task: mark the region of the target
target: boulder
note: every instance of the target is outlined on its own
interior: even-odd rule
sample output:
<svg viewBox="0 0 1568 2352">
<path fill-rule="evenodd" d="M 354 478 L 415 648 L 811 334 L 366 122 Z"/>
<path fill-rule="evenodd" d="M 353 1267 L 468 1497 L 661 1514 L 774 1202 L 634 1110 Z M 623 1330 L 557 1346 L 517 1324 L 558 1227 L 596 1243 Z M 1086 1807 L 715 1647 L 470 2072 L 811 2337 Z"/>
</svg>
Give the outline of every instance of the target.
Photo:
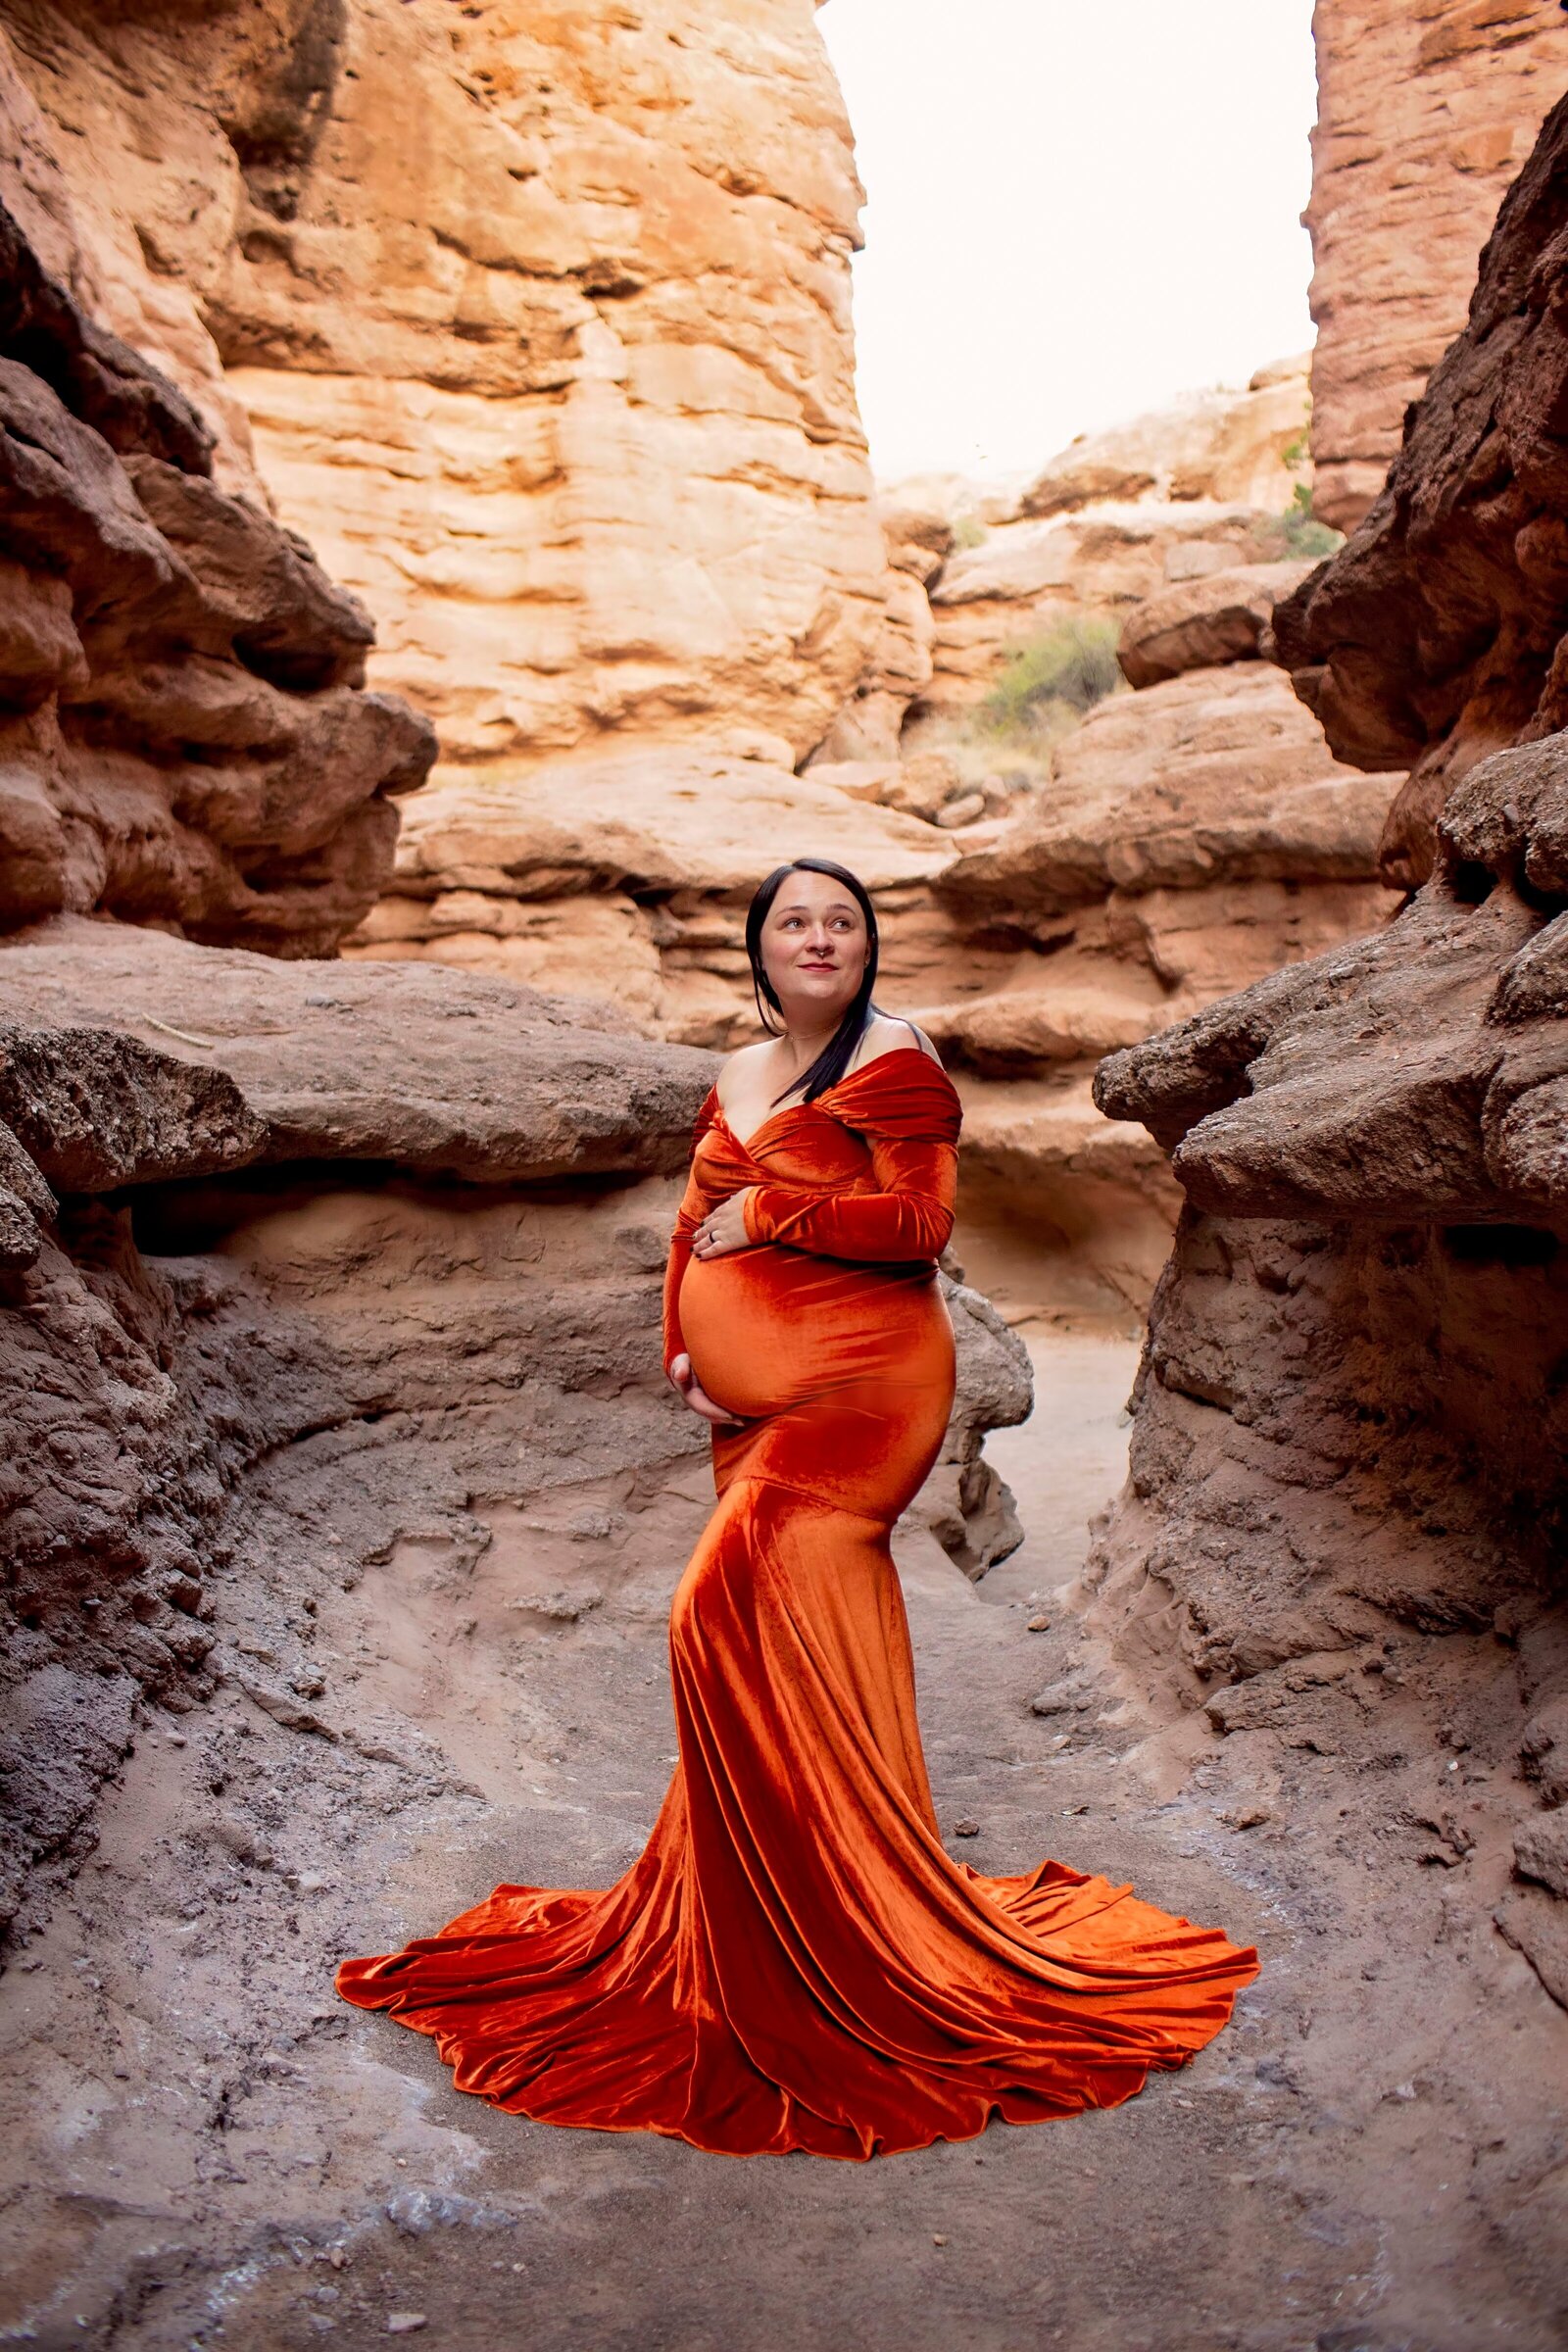
<svg viewBox="0 0 1568 2352">
<path fill-rule="evenodd" d="M 1293 467 L 1286 455 L 1301 437 L 1306 414 L 1306 381 L 1310 354 L 1258 370 L 1245 390 L 1217 389 L 1189 394 L 1167 407 L 1099 433 L 1081 436 L 1046 466 L 1018 498 L 1019 514 L 1044 518 L 1105 503 L 1209 499 L 1263 509 L 1285 507 L 1293 494 Z"/>
<path fill-rule="evenodd" d="M 604 1004 L 542 996 L 504 980 L 408 963 L 304 963 L 201 948 L 144 929 L 62 918 L 0 944 L 0 995 L 15 1030 L 0 1058 L 0 1111 L 58 1190 L 92 1192 L 256 1161 L 366 1161 L 482 1184 L 526 1183 L 610 1171 L 666 1171 L 683 1164 L 693 1116 L 712 1077 L 710 1057 L 680 1047 L 657 1047 L 617 1027 Z M 142 1106 L 122 1141 L 120 1103 Z"/>
<path fill-rule="evenodd" d="M 1238 663 L 1225 669 L 1191 671 L 1134 696 L 1108 699 L 1056 751 L 1052 787 L 989 848 L 959 860 L 940 881 L 944 898 L 968 908 L 1006 906 L 1038 922 L 1119 890 L 1131 894 L 1225 881 L 1372 882 L 1377 838 L 1396 778 L 1365 778 L 1334 761 L 1316 725 L 1293 702 L 1273 668 L 1260 663 Z"/>
<path fill-rule="evenodd" d="M 1124 674 L 1135 689 L 1155 685 L 1184 672 L 1256 659 L 1276 602 L 1298 588 L 1314 566 L 1307 561 L 1240 566 L 1185 578 L 1138 606 L 1123 624 L 1117 655 Z"/>
</svg>

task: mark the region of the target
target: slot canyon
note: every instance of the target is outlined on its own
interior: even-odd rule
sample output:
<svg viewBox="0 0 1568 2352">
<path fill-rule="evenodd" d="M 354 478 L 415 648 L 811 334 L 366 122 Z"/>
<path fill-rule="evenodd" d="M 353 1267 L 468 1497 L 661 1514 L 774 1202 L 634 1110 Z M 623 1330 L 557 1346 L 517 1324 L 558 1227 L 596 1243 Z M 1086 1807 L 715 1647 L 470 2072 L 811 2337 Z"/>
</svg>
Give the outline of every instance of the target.
<svg viewBox="0 0 1568 2352">
<path fill-rule="evenodd" d="M 1314 0 L 1311 349 L 1081 435 L 1007 484 L 932 471 L 880 479 L 858 412 L 850 284 L 862 200 L 850 120 L 809 0 L 0 0 L 0 2006 L 5 2028 L 2 2343 L 141 2352 L 354 2352 L 405 2331 L 460 2352 L 1549 2352 L 1568 2313 L 1568 15 L 1551 0 Z M 656 2136 L 553 2130 L 459 2095 L 430 2045 L 334 1998 L 336 1961 L 427 1933 L 496 1885 L 609 1886 L 643 1850 L 672 1761 L 669 1597 L 713 1503 L 706 1432 L 662 1374 L 659 1295 L 696 1117 L 724 1054 L 757 1034 L 744 915 L 760 876 L 802 853 L 852 866 L 877 906 L 883 1002 L 934 1040 L 962 1100 L 958 1221 L 939 1276 L 956 1337 L 957 1397 L 940 1459 L 895 1531 L 939 1824 L 957 1860 L 999 1875 L 1053 1855 L 1257 1946 L 1263 1967 L 1221 2038 L 1120 2108 L 858 2165 L 718 2157 Z"/>
</svg>

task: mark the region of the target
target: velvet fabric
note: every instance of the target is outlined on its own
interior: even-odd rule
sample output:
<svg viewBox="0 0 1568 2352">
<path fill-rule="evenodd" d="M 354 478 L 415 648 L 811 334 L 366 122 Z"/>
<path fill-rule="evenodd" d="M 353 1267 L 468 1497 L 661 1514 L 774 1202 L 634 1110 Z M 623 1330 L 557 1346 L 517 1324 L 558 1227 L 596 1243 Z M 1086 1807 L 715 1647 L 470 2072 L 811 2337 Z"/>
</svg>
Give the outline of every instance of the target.
<svg viewBox="0 0 1568 2352">
<path fill-rule="evenodd" d="M 933 1265 L 951 1231 L 959 1109 L 951 1083 L 928 1055 L 909 1047 L 862 1065 L 811 1104 L 787 1104 L 742 1143 L 710 1095 L 700 1115 L 690 1181 L 672 1241 L 665 1294 L 665 1362 L 684 1349 L 708 1395 L 741 1418 L 713 1438 L 717 1507 L 673 1597 L 669 1651 L 680 1759 L 645 1852 L 608 1891 L 503 1886 L 439 1932 L 394 1955 L 345 1962 L 337 1979 L 344 1997 L 434 2037 L 460 2088 L 545 2122 L 611 2130 L 649 2130 L 732 2155 L 798 2150 L 853 2160 L 978 2134 L 995 2114 L 1020 2124 L 1114 2104 L 1137 2092 L 1151 2070 L 1178 2067 L 1219 2032 L 1256 1967 L 1254 1953 L 1052 1860 L 1019 1877 L 988 1878 L 948 1857 L 937 1830 L 916 1723 L 911 1650 L 888 1532 L 937 1458 L 953 1401 L 954 1339 Z M 705 1261 L 691 1256 L 691 1233 L 715 1203 L 749 1187 L 750 1250 Z"/>
</svg>

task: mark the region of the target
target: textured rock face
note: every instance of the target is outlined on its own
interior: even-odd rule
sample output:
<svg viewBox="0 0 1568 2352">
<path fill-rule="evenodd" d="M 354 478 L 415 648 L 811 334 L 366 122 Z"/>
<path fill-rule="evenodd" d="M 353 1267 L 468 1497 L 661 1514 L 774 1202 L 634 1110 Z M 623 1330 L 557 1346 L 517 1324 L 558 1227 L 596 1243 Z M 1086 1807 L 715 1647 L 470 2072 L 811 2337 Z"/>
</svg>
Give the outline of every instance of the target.
<svg viewBox="0 0 1568 2352">
<path fill-rule="evenodd" d="M 1281 519 L 1302 475 L 1308 413 L 1305 358 L 1261 370 L 1246 391 L 1194 394 L 1164 410 L 1072 444 L 1016 497 L 988 504 L 980 541 L 950 556 L 928 585 L 933 617 L 929 677 L 913 697 L 917 715 L 953 714 L 978 702 L 994 683 L 1008 650 L 1051 626 L 1090 612 L 1124 615 L 1135 606 L 1180 584 L 1281 556 Z M 889 494 L 907 507 L 920 488 L 912 483 Z M 922 495 L 940 506 L 944 486 L 933 484 Z M 953 484 L 946 498 L 963 497 L 963 485 Z"/>
<path fill-rule="evenodd" d="M 1314 244 L 1313 315 L 1319 328 L 1312 372 L 1315 511 L 1336 527 L 1351 529 L 1376 497 L 1397 449 L 1404 411 L 1464 320 L 1479 257 L 1504 191 L 1522 165 L 1546 113 L 1568 86 L 1568 29 L 1553 0 L 1315 0 L 1314 20 L 1319 96 L 1311 198 L 1306 218 Z"/>
<path fill-rule="evenodd" d="M 1458 780 L 1497 746 L 1561 726 L 1568 718 L 1568 673 L 1558 651 L 1568 630 L 1568 478 L 1557 434 L 1568 396 L 1568 341 L 1562 319 L 1568 297 L 1568 117 L 1558 105 L 1497 220 L 1464 332 L 1440 362 L 1383 495 L 1326 575 L 1316 573 L 1276 615 L 1279 655 L 1343 757 L 1370 769 L 1415 762 L 1382 839 L 1382 873 L 1403 888 L 1426 879 L 1437 856 L 1437 817 Z"/>
<path fill-rule="evenodd" d="M 573 1024 L 572 1009 L 490 980 L 295 964 L 204 949 L 148 931 L 68 921 L 0 951 L 7 1027 L 0 1049 L 0 1378 L 9 1442 L 0 1489 L 0 1560 L 4 1567 L 6 1807 L 0 1848 L 0 1913 L 16 1914 L 34 1867 L 79 1854 L 97 1785 L 127 1741 L 143 1695 L 183 1707 L 210 1687 L 209 1575 L 253 1529 L 239 1488 L 253 1467 L 330 1442 L 394 1514 L 450 1516 L 457 1459 L 526 1490 L 618 1458 L 630 1465 L 689 1450 L 688 1434 L 661 1396 L 654 1333 L 671 1182 L 710 1071 L 707 1057 Z M 386 1414 L 427 1416 L 443 1444 L 414 1446 L 394 1496 L 377 1433 Z M 603 1181 L 564 1199 L 531 1187 L 588 1171 Z M 303 1702 L 262 1675 L 275 1708 Z"/>
<path fill-rule="evenodd" d="M 372 627 L 362 607 L 328 582 L 304 544 L 212 480 L 212 435 L 182 394 L 82 309 L 0 203 L 0 927 L 68 909 L 175 925 L 197 939 L 244 940 L 282 954 L 326 953 L 373 903 L 390 862 L 396 820 L 389 797 L 420 783 L 434 752 L 428 728 L 394 698 L 361 690 Z"/>
<path fill-rule="evenodd" d="M 965 936 L 932 900 L 929 884 L 954 858 L 953 841 L 938 828 L 896 810 L 858 801 L 818 778 L 694 749 L 653 748 L 522 770 L 496 789 L 488 779 L 436 785 L 409 808 L 393 888 L 352 946 L 351 954 L 469 963 L 546 985 L 590 988 L 618 1004 L 640 1026 L 687 1042 L 719 1046 L 748 1041 L 757 1029 L 743 937 L 745 908 L 758 882 L 772 865 L 803 854 L 836 858 L 860 875 L 878 904 L 889 988 L 904 1003 L 928 969 L 956 972 L 970 957 Z"/>
<path fill-rule="evenodd" d="M 1275 585 L 1299 577 L 1298 567 L 1265 567 L 1184 584 L 1134 610 L 1123 630 L 1123 666 L 1159 682 L 1102 703 L 1054 751 L 1052 781 L 1006 828 L 938 876 L 937 899 L 990 953 L 961 975 L 960 991 L 923 1004 L 918 1015 L 962 1074 L 971 1214 L 1031 1228 L 1069 1285 L 1062 1302 L 1078 1304 L 1096 1280 L 1125 1301 L 1143 1305 L 1165 1257 L 1178 1196 L 1154 1144 L 1105 1127 L 1089 1093 L 1095 1060 L 1176 1023 L 1225 991 L 1378 928 L 1394 902 L 1375 877 L 1375 847 L 1396 778 L 1361 775 L 1338 763 L 1276 669 L 1254 657 Z"/>
<path fill-rule="evenodd" d="M 1276 605 L 1298 586 L 1312 567 L 1309 563 L 1286 561 L 1186 579 L 1150 598 L 1130 615 L 1122 630 L 1118 657 L 1125 677 L 1135 689 L 1152 686 L 1190 671 L 1258 658 Z"/>
<path fill-rule="evenodd" d="M 1165 1678 L 1216 1725 L 1397 1769 L 1407 1817 L 1435 1823 L 1458 1858 L 1516 1837 L 1519 1883 L 1496 1907 L 1497 1924 L 1558 1998 L 1568 2000 L 1568 1930 L 1553 1883 L 1554 1838 L 1531 1809 L 1530 1782 L 1558 1806 L 1568 1673 L 1557 1572 L 1568 1501 L 1568 1432 L 1561 1405 L 1568 1200 L 1568 740 L 1555 700 L 1555 640 L 1568 621 L 1539 564 L 1568 516 L 1568 481 L 1553 458 L 1564 394 L 1559 319 L 1568 103 L 1562 105 L 1503 208 L 1465 332 L 1436 371 L 1385 496 L 1341 555 L 1274 617 L 1277 638 L 1342 755 L 1363 761 L 1396 747 L 1424 763 L 1392 817 L 1384 869 L 1425 882 L 1380 935 L 1271 978 L 1103 1064 L 1096 1092 L 1112 1116 L 1141 1120 L 1168 1148 L 1189 1206 L 1151 1319 L 1128 1493 L 1105 1533 L 1097 1572 L 1125 1654 L 1152 1667 L 1154 1631 L 1179 1663 Z M 1398 1678 L 1421 1701 L 1396 1741 L 1387 1730 L 1380 1666 L 1413 1630 L 1436 1637 Z M 1420 1796 L 1464 1755 L 1469 1817 Z M 1495 1901 L 1480 1872 L 1470 1901 Z"/>
<path fill-rule="evenodd" d="M 1403 1629 L 1458 1637 L 1420 1667 L 1425 1738 L 1472 1748 L 1502 1827 L 1519 1821 L 1518 1769 L 1554 1754 L 1568 1692 L 1568 1644 L 1549 1599 L 1568 1510 L 1568 1431 L 1559 1391 L 1568 1257 L 1568 1050 L 1561 843 L 1568 820 L 1568 740 L 1555 736 L 1479 766 L 1442 820 L 1439 869 L 1409 908 L 1380 936 L 1274 977 L 1102 1067 L 1096 1092 L 1112 1116 L 1140 1119 L 1169 1146 L 1190 1206 L 1156 1298 L 1140 1387 L 1130 1488 L 1102 1544 L 1096 1572 L 1127 1653 L 1151 1665 L 1152 1619 L 1175 1653 L 1162 1673 L 1224 1731 L 1260 1728 L 1359 1757 L 1377 1749 L 1378 1646 Z M 1561 1925 L 1539 1887 L 1508 1897 L 1499 1922 L 1562 1998 Z M 1558 874 L 1550 901 L 1529 878 L 1532 868 Z"/>
<path fill-rule="evenodd" d="M 89 1035 L 122 1032 L 158 1065 L 193 1084 L 233 1082 L 248 1121 L 262 1123 L 236 1164 L 334 1160 L 389 1162 L 419 1176 L 454 1176 L 475 1184 L 545 1182 L 608 1172 L 671 1172 L 683 1164 L 691 1118 L 711 1075 L 706 1057 L 620 1033 L 603 1002 L 537 997 L 500 980 L 391 964 L 287 965 L 239 953 L 218 956 L 152 932 L 62 921 L 17 935 L 0 963 L 8 1017 L 46 1032 L 64 1023 L 92 1025 Z M 146 1182 L 170 1170 L 136 1164 L 109 1182 Z M 181 1173 L 199 1174 L 192 1132 Z M 67 1190 L 101 1191 L 106 1183 L 66 1179 Z"/>
<path fill-rule="evenodd" d="M 4 19 L 123 316 L 155 295 L 206 330 L 212 357 L 181 378 L 200 399 L 219 378 L 281 511 L 378 616 L 374 681 L 408 693 L 437 724 L 448 757 L 469 761 L 570 748 L 615 730 L 711 739 L 791 762 L 815 744 L 861 670 L 879 621 L 884 559 L 853 391 L 848 271 L 859 199 L 847 123 L 808 0 L 754 0 L 714 13 L 680 0 L 459 9 L 442 0 L 273 0 L 246 9 L 152 5 L 125 12 L 8 0 Z"/>
<path fill-rule="evenodd" d="M 94 1793 L 127 1746 L 148 1696 L 179 1712 L 214 1687 L 213 1575 L 282 1529 L 298 1544 L 328 1487 L 358 1532 L 346 1573 L 423 1544 L 463 1564 L 541 1519 L 569 1562 L 572 1515 L 656 1511 L 646 1533 L 675 1566 L 701 1521 L 704 1431 L 662 1382 L 657 1341 L 663 1257 L 696 1106 L 712 1079 L 710 1056 L 612 1030 L 605 1006 L 540 997 L 497 979 L 401 966 L 284 963 L 95 921 L 42 924 L 0 951 L 0 1405 L 9 1438 L 0 1476 L 0 1924 L 30 1920 L 34 1873 L 72 1867 L 90 1840 Z M 980 1297 L 949 1283 L 960 1359 L 959 1396 L 942 1460 L 914 1510 L 973 1574 L 1018 1541 L 1009 1495 L 980 1453 L 986 1430 L 1024 1417 L 1031 1393 L 1024 1351 Z M 306 1661 L 270 1654 L 223 1665 L 267 1714 L 332 1741 Z M 524 1531 L 520 1549 L 537 1577 L 551 1562 Z M 671 1482 L 689 1494 L 673 1520 L 663 1503 Z"/>
<path fill-rule="evenodd" d="M 1559 106 L 1504 206 L 1488 249 L 1467 326 L 1438 367 L 1385 490 L 1338 561 L 1304 584 L 1275 617 L 1279 654 L 1343 758 L 1363 765 L 1414 762 L 1410 779 L 1391 812 L 1380 860 L 1390 882 L 1409 888 L 1433 869 L 1437 818 L 1450 791 L 1480 758 L 1524 734 L 1544 734 L 1568 720 L 1568 681 L 1558 650 L 1568 628 L 1568 490 L 1558 432 L 1568 390 L 1568 264 L 1561 241 L 1568 222 L 1568 120 Z"/>
<path fill-rule="evenodd" d="M 1019 516 L 1045 518 L 1103 504 L 1213 502 L 1269 512 L 1290 502 L 1297 468 L 1287 454 L 1300 433 L 1304 416 L 1302 391 L 1309 361 L 1302 356 L 1258 368 L 1245 390 L 1219 388 L 1184 395 L 1167 407 L 1092 435 L 1080 435 L 1024 489 L 1016 503 Z"/>
</svg>

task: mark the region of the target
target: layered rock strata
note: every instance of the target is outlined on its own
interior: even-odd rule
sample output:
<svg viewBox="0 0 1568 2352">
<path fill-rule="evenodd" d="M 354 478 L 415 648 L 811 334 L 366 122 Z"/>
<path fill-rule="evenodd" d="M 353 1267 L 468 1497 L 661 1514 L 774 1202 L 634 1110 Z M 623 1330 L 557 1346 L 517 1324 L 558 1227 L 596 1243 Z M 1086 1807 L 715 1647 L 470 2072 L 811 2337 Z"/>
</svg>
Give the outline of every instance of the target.
<svg viewBox="0 0 1568 2352">
<path fill-rule="evenodd" d="M 1121 621 L 1132 607 L 1171 587 L 1286 555 L 1284 521 L 1306 475 L 1307 360 L 1261 368 L 1245 391 L 1201 393 L 1099 435 L 1082 436 L 1016 494 L 983 502 L 977 514 L 962 484 L 904 484 L 889 494 L 895 515 L 959 508 L 976 543 L 957 547 L 927 580 L 931 608 L 930 675 L 910 699 L 914 718 L 950 718 L 974 707 L 993 687 L 1009 650 L 1061 623 L 1106 613 Z"/>
<path fill-rule="evenodd" d="M 475 763 L 594 744 L 615 730 L 709 740 L 792 764 L 814 745 L 862 668 L 878 623 L 884 560 L 853 388 L 849 269 L 860 197 L 841 101 L 807 0 L 713 13 L 674 0 L 545 10 L 511 1 L 467 11 L 439 0 L 270 0 L 263 9 L 191 11 L 169 0 L 107 17 L 85 0 L 9 0 L 2 14 L 106 286 L 137 339 L 154 303 L 180 316 L 161 351 L 200 401 L 219 385 L 279 509 L 378 616 L 374 682 L 408 694 L 437 725 L 448 758 Z"/>
<path fill-rule="evenodd" d="M 1307 222 L 1313 241 L 1312 312 L 1318 330 L 1312 372 L 1315 511 L 1337 528 L 1351 529 L 1377 496 L 1399 442 L 1405 409 L 1422 391 L 1429 371 L 1463 323 L 1479 257 L 1502 195 L 1525 160 L 1545 114 L 1568 87 L 1568 28 L 1554 0 L 1315 0 L 1314 19 L 1319 104 Z"/>
<path fill-rule="evenodd" d="M 1155 1301 L 1140 1387 L 1130 1484 L 1100 1547 L 1101 1602 L 1126 1656 L 1221 1730 L 1336 1754 L 1386 1775 L 1390 1825 L 1423 1819 L 1551 1992 L 1568 2003 L 1568 1927 L 1557 1867 L 1568 1744 L 1568 1655 L 1558 1584 L 1568 1487 L 1568 1435 L 1561 1404 L 1568 1229 L 1568 735 L 1553 697 L 1567 616 L 1539 559 L 1568 525 L 1568 481 L 1550 456 L 1561 402 L 1568 102 L 1562 104 L 1502 210 L 1466 328 L 1434 374 L 1387 491 L 1348 548 L 1275 619 L 1279 638 L 1342 755 L 1363 760 L 1396 747 L 1421 764 L 1392 822 L 1385 868 L 1426 878 L 1379 936 L 1268 979 L 1103 1065 L 1098 1100 L 1170 1148 L 1188 1206 Z M 1396 1658 L 1402 1722 L 1396 1738 L 1384 1698 Z"/>
<path fill-rule="evenodd" d="M 1410 780 L 1392 810 L 1380 857 L 1386 878 L 1402 888 L 1420 884 L 1434 868 L 1437 818 L 1449 793 L 1481 758 L 1522 736 L 1543 735 L 1568 722 L 1568 662 L 1558 652 L 1568 626 L 1568 491 L 1559 430 L 1568 397 L 1568 337 L 1562 321 L 1565 280 L 1556 246 L 1568 226 L 1563 109 L 1560 105 L 1503 206 L 1475 289 L 1468 322 L 1434 375 L 1384 490 L 1341 556 L 1304 584 L 1275 617 L 1280 657 L 1344 758 L 1359 765 L 1410 764 Z"/>
<path fill-rule="evenodd" d="M 697 750 L 656 747 L 521 769 L 504 785 L 443 777 L 409 808 L 391 890 L 350 946 L 349 954 L 468 963 L 545 985 L 589 988 L 614 1001 L 652 1033 L 719 1047 L 749 1041 L 758 1027 L 743 939 L 745 908 L 760 878 L 775 864 L 805 854 L 838 858 L 861 876 L 879 907 L 887 979 L 895 1001 L 906 998 L 930 968 L 958 972 L 970 957 L 969 942 L 932 903 L 929 885 L 955 856 L 950 836 L 914 816 L 861 802 L 812 776 Z"/>
<path fill-rule="evenodd" d="M 391 797 L 420 784 L 435 751 L 429 727 L 391 696 L 364 691 L 365 659 L 374 633 L 365 610 L 326 579 L 307 547 L 250 503 L 222 492 L 212 479 L 212 437 L 194 407 L 166 379 L 84 312 L 63 282 L 48 272 L 17 217 L 0 204 L 0 928 L 67 909 L 174 925 L 196 939 L 242 940 L 277 953 L 326 953 L 373 905 L 390 865 L 396 818 Z"/>
<path fill-rule="evenodd" d="M 1379 927 L 1396 902 L 1376 878 L 1375 848 L 1396 778 L 1362 775 L 1335 760 L 1317 724 L 1259 652 L 1276 593 L 1301 578 L 1300 564 L 1224 572 L 1166 591 L 1132 611 L 1121 635 L 1121 665 L 1141 691 L 1104 700 L 1054 753 L 1052 780 L 997 837 L 940 873 L 933 887 L 956 925 L 986 948 L 956 993 L 926 1001 L 918 1016 L 957 1067 L 965 1099 L 970 1210 L 995 1229 L 1028 1229 L 1045 1258 L 1039 1277 L 1067 1303 L 1085 1304 L 1096 1281 L 1126 1302 L 1143 1305 L 1167 1251 L 1178 1197 L 1155 1142 L 1106 1127 L 1090 1097 L 1098 1057 L 1174 1024 L 1230 989 Z"/>
</svg>

